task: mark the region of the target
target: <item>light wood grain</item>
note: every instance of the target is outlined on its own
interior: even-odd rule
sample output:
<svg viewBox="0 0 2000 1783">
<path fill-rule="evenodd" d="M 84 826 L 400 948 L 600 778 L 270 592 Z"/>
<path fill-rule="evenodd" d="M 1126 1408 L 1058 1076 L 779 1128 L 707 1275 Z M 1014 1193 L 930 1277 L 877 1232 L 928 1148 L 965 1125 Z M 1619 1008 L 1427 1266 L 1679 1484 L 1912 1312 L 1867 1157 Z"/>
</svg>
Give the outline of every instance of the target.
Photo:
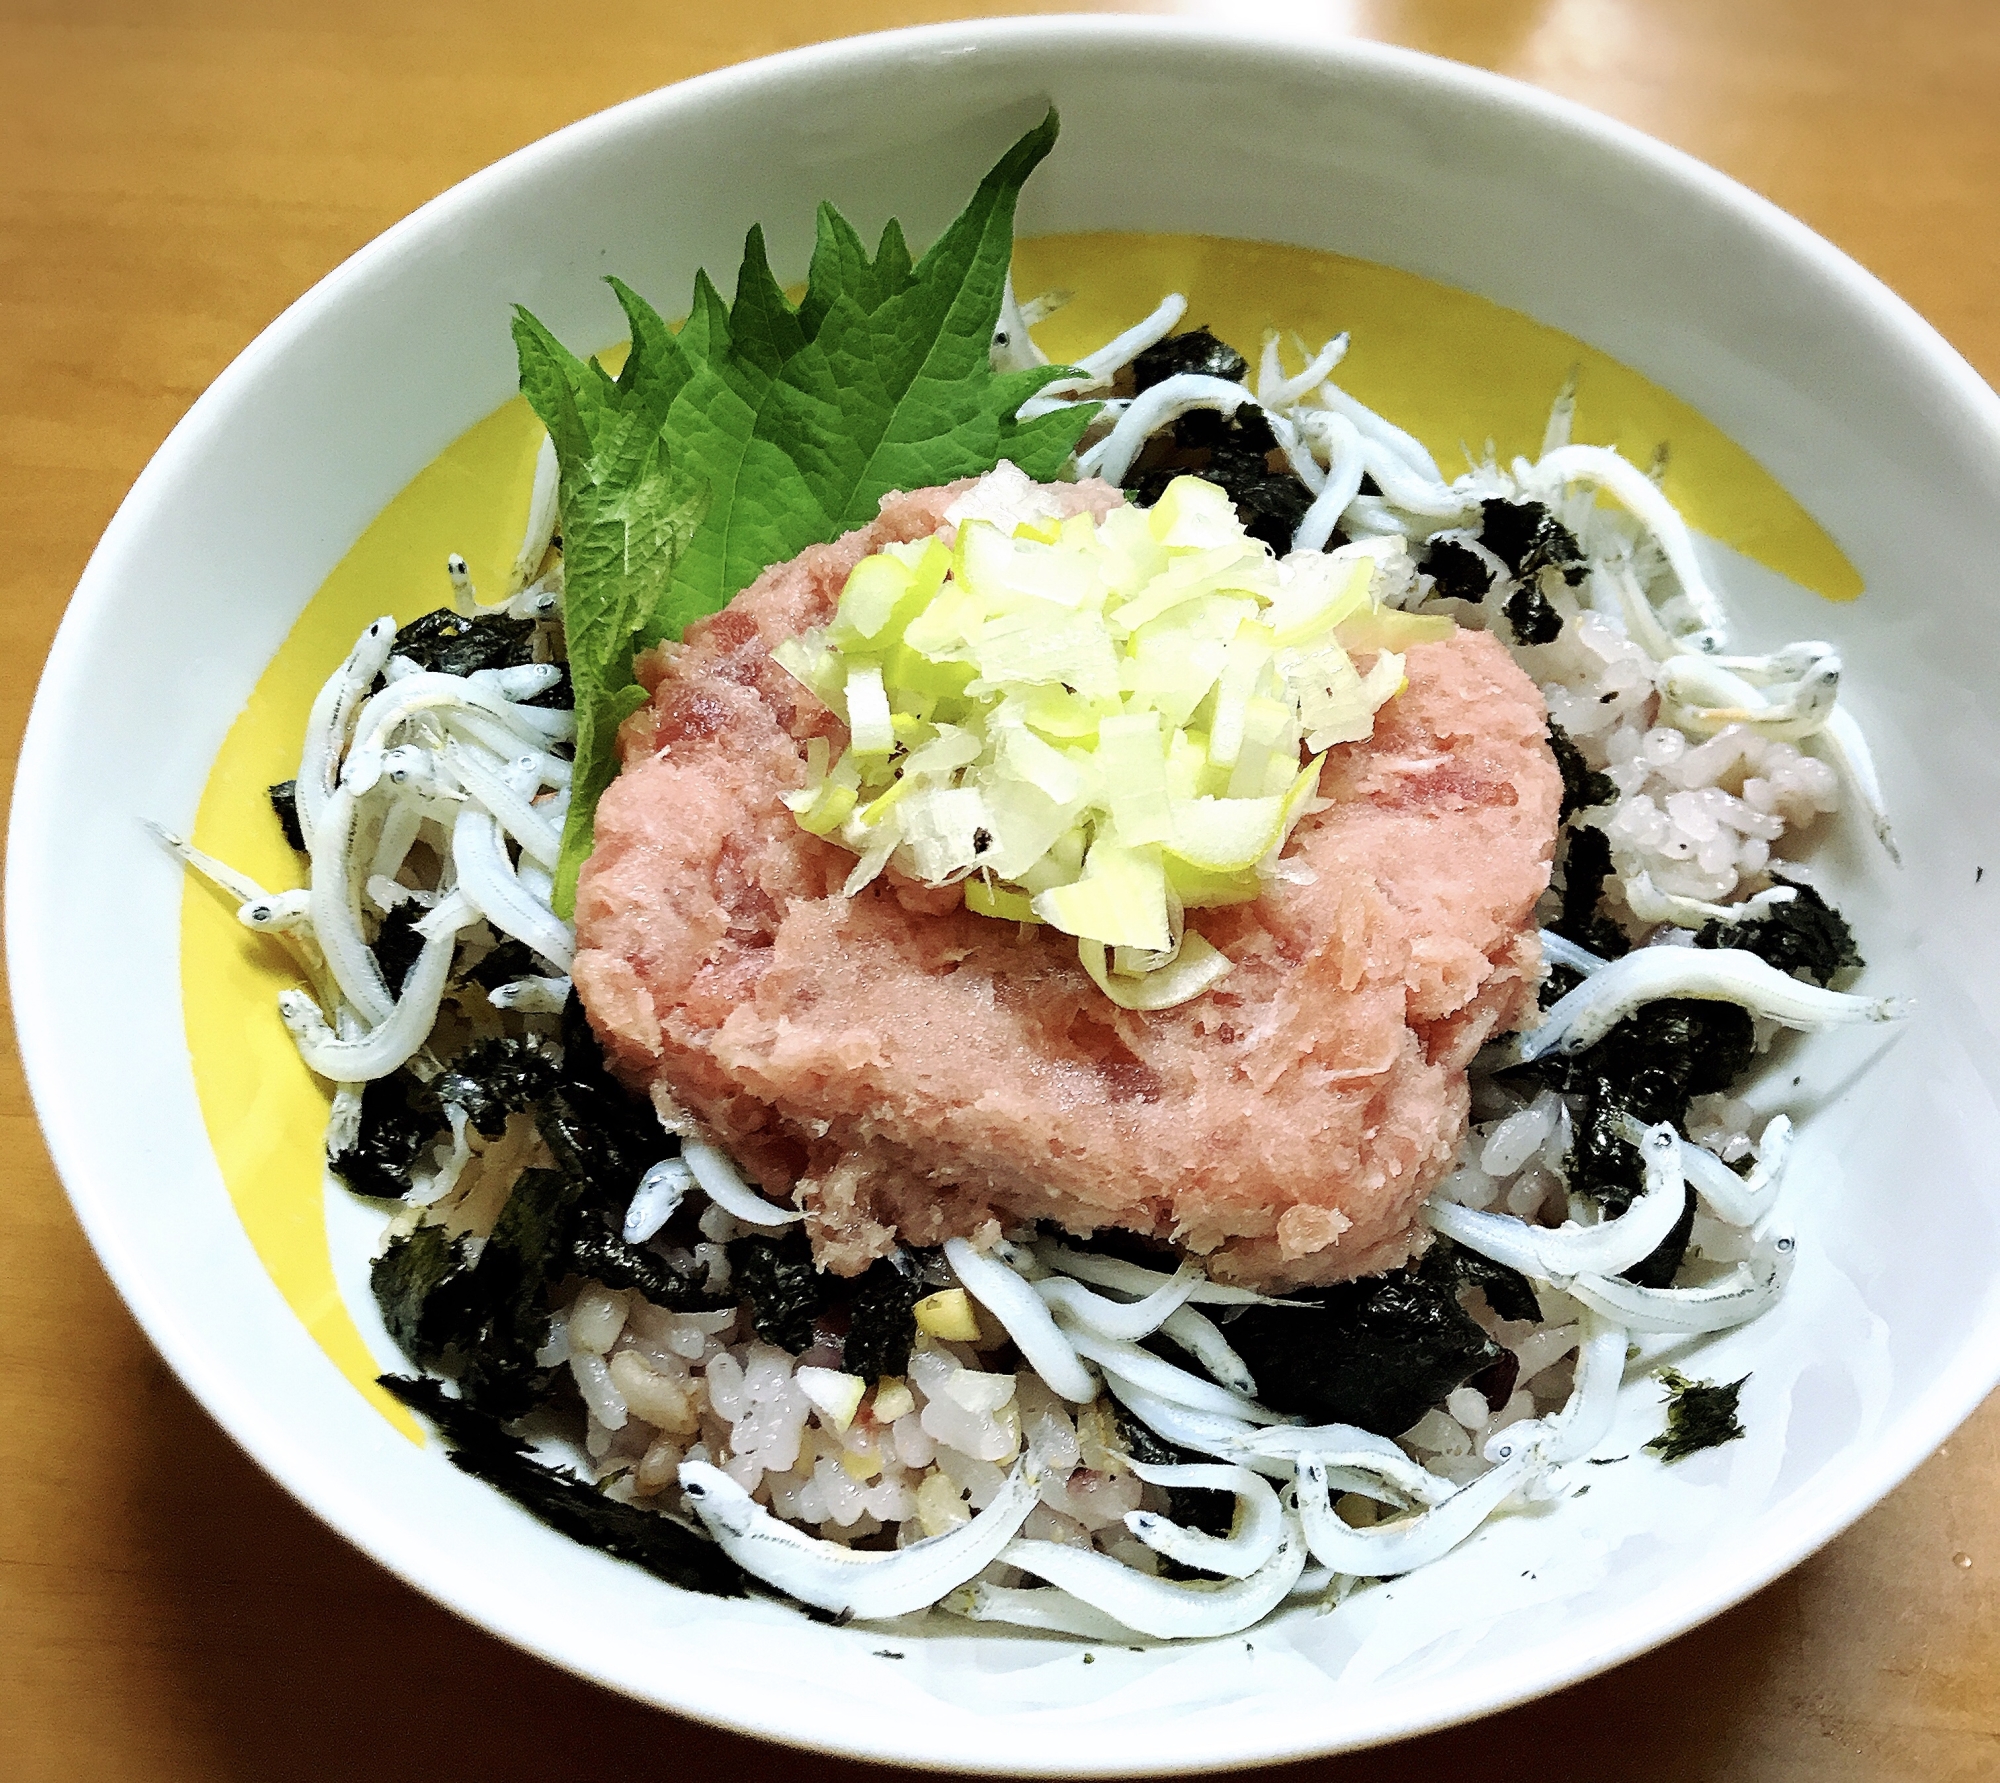
<svg viewBox="0 0 2000 1783">
<path fill-rule="evenodd" d="M 190 401 L 285 303 L 402 213 L 508 150 L 619 99 L 712 67 L 825 36 L 955 15 L 959 8 L 851 0 L 735 6 L 374 0 L 338 5 L 10 3 L 0 24 L 0 734 L 10 775 L 36 675 L 70 587 L 124 490 Z M 43 1154 L 11 1048 L 0 1083 L 0 1169 L 0 1774 L 25 1780 L 531 1779 L 640 1767 L 688 1779 L 854 1775 L 860 1767 L 778 1752 L 614 1700 L 491 1641 L 406 1590 L 313 1522 L 230 1446 L 157 1361 L 89 1256 Z M 1597 106 L 1710 160 L 1805 218 L 1907 296 L 1989 378 L 2000 361 L 2000 7 L 1978 0 L 1368 0 L 1320 5 L 1201 0 L 1178 10 L 1375 35 L 1501 69 Z M 1864 1523 L 1745 1606 L 1649 1657 L 1538 1705 L 1404 1747 L 1312 1768 L 1332 1780 L 1448 1775 L 1465 1783 L 1728 1779 L 1728 1783 L 1968 1783 L 2000 1774 L 2000 1410 L 1991 1405 Z"/>
</svg>

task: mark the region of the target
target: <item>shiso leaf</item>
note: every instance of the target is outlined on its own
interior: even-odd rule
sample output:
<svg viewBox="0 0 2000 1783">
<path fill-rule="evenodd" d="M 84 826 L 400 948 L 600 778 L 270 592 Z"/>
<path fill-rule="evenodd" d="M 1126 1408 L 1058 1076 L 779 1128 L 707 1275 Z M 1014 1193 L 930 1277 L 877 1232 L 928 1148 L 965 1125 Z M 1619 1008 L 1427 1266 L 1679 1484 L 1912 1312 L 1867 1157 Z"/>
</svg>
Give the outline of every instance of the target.
<svg viewBox="0 0 2000 1783">
<path fill-rule="evenodd" d="M 576 779 L 554 894 L 559 913 L 572 914 L 576 875 L 590 848 L 595 802 L 615 771 L 615 730 L 645 698 L 632 679 L 632 655 L 722 607 L 765 568 L 874 518 L 883 495 L 984 472 L 1005 456 L 1036 480 L 1057 476 L 1096 409 L 1087 404 L 1020 422 L 1019 404 L 1067 368 L 995 373 L 989 352 L 1011 258 L 1013 215 L 1023 181 L 1054 145 L 1059 123 L 1053 110 L 988 173 L 964 211 L 916 264 L 892 222 L 871 261 L 853 228 L 824 204 L 805 298 L 794 309 L 771 274 L 760 227 L 748 233 L 733 306 L 700 274 L 688 323 L 676 337 L 634 292 L 612 281 L 632 327 L 632 349 L 619 379 L 573 357 L 524 309 L 514 323 L 523 391 L 548 427 L 558 452 L 567 632 L 578 723 Z"/>
<path fill-rule="evenodd" d="M 638 1566 L 681 1588 L 725 1597 L 744 1595 L 746 1580 L 740 1568 L 711 1541 L 668 1516 L 610 1498 L 574 1474 L 536 1459 L 521 1439 L 506 1432 L 504 1421 L 448 1395 L 438 1380 L 383 1375 L 378 1383 L 436 1426 L 451 1448 L 452 1465 L 500 1490 L 541 1521 L 578 1542 Z"/>
<path fill-rule="evenodd" d="M 574 781 L 552 900 L 561 915 L 573 915 L 576 875 L 592 844 L 595 802 L 617 771 L 616 731 L 645 698 L 631 671 L 638 640 L 664 599 L 675 563 L 691 537 L 708 498 L 676 466 L 666 433 L 667 412 L 686 381 L 686 364 L 656 316 L 626 286 L 612 282 L 632 324 L 633 352 L 615 381 L 595 362 L 581 362 L 525 309 L 517 309 L 514 330 L 523 392 L 548 428 L 559 459 L 558 505 L 564 550 L 564 620 L 577 723 Z"/>
<path fill-rule="evenodd" d="M 1746 1433 L 1736 1414 L 1740 1395 L 1749 1374 L 1729 1383 L 1700 1382 L 1670 1368 L 1660 1370 L 1657 1377 L 1668 1390 L 1665 1431 L 1645 1446 L 1646 1451 L 1657 1455 L 1666 1463 L 1678 1462 L 1691 1455 L 1743 1437 Z"/>
</svg>

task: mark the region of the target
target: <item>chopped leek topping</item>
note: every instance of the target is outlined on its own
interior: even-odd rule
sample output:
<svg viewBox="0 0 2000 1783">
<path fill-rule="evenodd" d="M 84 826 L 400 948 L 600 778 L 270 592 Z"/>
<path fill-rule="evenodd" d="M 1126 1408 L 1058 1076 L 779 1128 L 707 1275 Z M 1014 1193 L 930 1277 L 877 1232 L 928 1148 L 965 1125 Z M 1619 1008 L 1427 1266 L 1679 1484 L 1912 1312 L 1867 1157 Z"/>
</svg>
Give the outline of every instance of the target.
<svg viewBox="0 0 2000 1783">
<path fill-rule="evenodd" d="M 781 645 L 775 659 L 848 724 L 849 744 L 836 758 L 823 739 L 808 745 L 808 783 L 786 799 L 801 825 L 858 855 L 850 896 L 889 866 L 931 887 L 963 883 L 966 908 L 1000 920 L 1045 924 L 1078 938 L 1081 962 L 1112 1000 L 1129 1009 L 1161 1009 L 1201 994 L 1230 969 L 1226 957 L 1183 926 L 1182 910 L 1252 900 L 1315 795 L 1325 749 L 1370 735 L 1376 711 L 1405 686 L 1402 650 L 1448 632 L 1451 621 L 1416 618 L 1382 605 L 1375 592 L 1401 545 L 1382 538 L 1278 561 L 1244 531 L 1224 491 L 1192 475 L 1174 479 L 1154 508 L 1057 518 L 1043 490 L 1005 463 L 953 504 L 946 533 L 866 557 L 849 576 L 830 624 Z M 1375 654 L 1363 673 L 1348 646 Z"/>
</svg>

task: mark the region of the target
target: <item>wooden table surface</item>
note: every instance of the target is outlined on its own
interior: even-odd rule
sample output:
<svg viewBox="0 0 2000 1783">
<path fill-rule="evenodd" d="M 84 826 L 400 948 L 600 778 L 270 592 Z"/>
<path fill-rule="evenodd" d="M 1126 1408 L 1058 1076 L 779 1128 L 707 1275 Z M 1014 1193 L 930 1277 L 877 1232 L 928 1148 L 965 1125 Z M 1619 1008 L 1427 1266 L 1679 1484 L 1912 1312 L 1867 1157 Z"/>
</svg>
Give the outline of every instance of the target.
<svg viewBox="0 0 2000 1783">
<path fill-rule="evenodd" d="M 615 101 L 731 61 L 845 33 L 961 15 L 921 0 L 771 0 L 726 8 L 602 0 L 354 0 L 305 8 L 237 0 L 0 0 L 0 734 L 10 775 L 41 659 L 88 553 L 132 480 L 194 397 L 281 307 L 399 216 L 505 152 Z M 7 1023 L 0 1157 L 0 1774 L 21 1780 L 542 1779 L 631 1767 L 684 1779 L 859 1776 L 862 1768 L 785 1752 L 684 1723 L 598 1692 L 478 1633 L 400 1585 L 311 1519 L 232 1447 L 159 1362 L 96 1266 L 54 1179 L 29 1109 Z M 1382 37 L 1501 70 L 1591 104 L 1707 159 L 1806 219 L 1914 303 L 1991 380 L 2000 366 L 2000 3 L 1960 0 L 1190 0 L 1173 10 Z M 1463 1783 L 1636 1779 L 1833 1783 L 2000 1778 L 2000 1405 L 1990 1404 L 1898 1492 L 1846 1536 L 1742 1607 L 1650 1656 L 1543 1703 L 1397 1748 L 1309 1767 L 1329 1780 L 1449 1775 Z"/>
</svg>

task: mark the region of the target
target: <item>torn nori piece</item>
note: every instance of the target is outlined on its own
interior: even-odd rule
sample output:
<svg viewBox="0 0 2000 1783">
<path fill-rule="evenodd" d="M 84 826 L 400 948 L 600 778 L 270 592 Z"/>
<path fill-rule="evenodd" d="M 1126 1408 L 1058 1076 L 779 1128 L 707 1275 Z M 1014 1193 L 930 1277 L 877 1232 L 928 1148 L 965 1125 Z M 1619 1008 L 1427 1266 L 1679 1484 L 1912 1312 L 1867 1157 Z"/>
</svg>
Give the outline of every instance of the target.
<svg viewBox="0 0 2000 1783">
<path fill-rule="evenodd" d="M 708 1292 L 706 1267 L 679 1268 L 649 1249 L 629 1244 L 585 1215 L 570 1242 L 568 1261 L 574 1273 L 597 1281 L 612 1289 L 635 1289 L 654 1304 L 672 1311 L 712 1311 L 736 1304 L 734 1295 L 717 1296 Z"/>
<path fill-rule="evenodd" d="M 567 666 L 562 666 L 558 679 L 542 692 L 516 702 L 525 706 L 559 710 L 571 710 L 574 705 L 574 693 Z"/>
<path fill-rule="evenodd" d="M 1540 1322 L 1542 1317 L 1539 1301 L 1528 1278 L 1510 1267 L 1485 1257 L 1465 1246 L 1451 1246 L 1448 1255 L 1461 1283 L 1468 1288 L 1476 1287 L 1484 1291 L 1487 1302 L 1495 1314 L 1504 1320 Z"/>
<path fill-rule="evenodd" d="M 288 845 L 300 853 L 308 852 L 299 821 L 297 799 L 297 785 L 295 779 L 272 784 L 268 789 L 268 797 Z"/>
<path fill-rule="evenodd" d="M 1739 948 L 1750 952 L 1777 969 L 1793 975 L 1801 969 L 1823 987 L 1840 971 L 1863 966 L 1850 925 L 1811 885 L 1797 885 L 1795 898 L 1771 907 L 1764 917 L 1729 923 L 1710 921 L 1695 934 L 1695 945 L 1706 949 Z"/>
<path fill-rule="evenodd" d="M 1590 769 L 1580 749 L 1562 726 L 1551 717 L 1547 722 L 1548 741 L 1560 773 L 1563 788 L 1559 822 L 1564 822 L 1581 810 L 1614 802 L 1617 797 L 1616 785 L 1607 774 Z"/>
<path fill-rule="evenodd" d="M 525 665 L 533 660 L 533 621 L 500 615 L 467 617 L 445 608 L 428 613 L 397 631 L 394 652 L 417 663 L 423 669 L 463 677 L 482 670 Z"/>
<path fill-rule="evenodd" d="M 493 1140 L 504 1133 L 508 1117 L 540 1102 L 556 1085 L 559 1067 L 548 1049 L 536 1035 L 500 1037 L 476 1044 L 461 1053 L 432 1085 L 440 1102 L 460 1106 L 473 1127 L 483 1136 Z"/>
<path fill-rule="evenodd" d="M 447 1348 L 461 1338 L 462 1309 L 456 1292 L 440 1292 L 448 1283 L 461 1284 L 468 1272 L 463 1239 L 450 1237 L 441 1225 L 423 1225 L 408 1235 L 394 1239 L 370 1267 L 370 1284 L 390 1336 L 410 1359 L 423 1367 L 437 1367 Z"/>
<path fill-rule="evenodd" d="M 535 1458 L 521 1440 L 508 1434 L 497 1419 L 446 1395 L 435 1380 L 383 1375 L 378 1383 L 436 1426 L 451 1448 L 452 1465 L 496 1488 L 546 1524 L 578 1542 L 639 1566 L 676 1586 L 713 1595 L 738 1596 L 745 1594 L 745 1574 L 718 1546 L 668 1516 L 611 1499 L 579 1477 Z"/>
<path fill-rule="evenodd" d="M 1586 573 L 1583 553 L 1574 535 L 1540 502 L 1510 502 L 1500 497 L 1482 500 L 1481 544 L 1507 565 L 1511 573 L 1525 584 L 1534 585 L 1543 569 L 1558 569 L 1571 587 L 1580 584 Z"/>
<path fill-rule="evenodd" d="M 1568 1170 L 1569 1190 L 1595 1199 L 1608 1215 L 1625 1211 L 1643 1184 L 1643 1167 L 1638 1151 L 1617 1133 L 1617 1115 L 1624 1111 L 1648 1126 L 1664 1120 L 1683 1126 L 1691 1099 L 1728 1090 L 1747 1069 L 1754 1054 L 1754 1027 L 1749 1013 L 1733 1003 L 1695 999 L 1665 999 L 1642 1007 L 1585 1051 L 1568 1058 L 1549 1056 L 1524 1071 L 1557 1090 L 1582 1094 L 1585 1102 L 1576 1123 Z"/>
<path fill-rule="evenodd" d="M 1691 1239 L 1693 1221 L 1697 1210 L 1697 1194 L 1692 1185 L 1685 1185 L 1683 1211 L 1660 1245 L 1639 1262 L 1623 1272 L 1623 1278 L 1645 1288 L 1663 1289 L 1671 1287 L 1685 1258 Z"/>
<path fill-rule="evenodd" d="M 489 991 L 524 977 L 544 975 L 549 966 L 524 943 L 514 937 L 502 936 L 476 964 L 464 970 L 463 978 Z"/>
<path fill-rule="evenodd" d="M 1524 581 L 1506 601 L 1502 609 L 1519 644 L 1536 645 L 1552 642 L 1560 633 L 1565 621 L 1534 581 Z"/>
<path fill-rule="evenodd" d="M 388 987 L 393 995 L 400 996 L 407 975 L 421 953 L 425 941 L 415 925 L 429 912 L 412 898 L 398 904 L 384 916 L 378 928 L 374 951 Z"/>
<path fill-rule="evenodd" d="M 1214 377 L 1233 382 L 1242 381 L 1249 369 L 1247 360 L 1203 326 L 1166 337 L 1137 356 L 1131 365 L 1136 392 L 1141 392 L 1173 375 L 1194 374 Z"/>
<path fill-rule="evenodd" d="M 650 1103 L 626 1089 L 608 1073 L 600 1046 L 573 988 L 561 1017 L 562 1066 L 559 1083 L 545 1099 L 538 1114 L 538 1128 L 562 1168 L 586 1188 L 586 1201 L 620 1226 L 641 1176 L 654 1164 L 676 1153 L 679 1143 L 662 1129 Z"/>
<path fill-rule="evenodd" d="M 1503 1349 L 1499 1358 L 1488 1368 L 1473 1376 L 1466 1384 L 1482 1395 L 1490 1411 L 1497 1414 L 1512 1395 L 1519 1380 L 1520 1364 L 1518 1355 L 1512 1350 Z"/>
<path fill-rule="evenodd" d="M 1436 1247 L 1415 1267 L 1312 1291 L 1321 1306 L 1251 1306 L 1230 1322 L 1227 1336 L 1258 1380 L 1263 1401 L 1275 1410 L 1299 1413 L 1311 1422 L 1346 1422 L 1383 1435 L 1398 1436 L 1453 1389 L 1490 1367 L 1503 1353 L 1467 1315 L 1458 1302 L 1459 1272 L 1452 1260 Z"/>
<path fill-rule="evenodd" d="M 1647 1452 L 1657 1454 L 1665 1463 L 1677 1462 L 1693 1454 L 1743 1437 L 1746 1433 L 1736 1414 L 1741 1390 L 1750 1377 L 1746 1375 L 1731 1383 L 1698 1382 L 1670 1368 L 1661 1370 L 1657 1377 L 1668 1390 L 1666 1427 L 1661 1436 L 1644 1445 Z"/>
<path fill-rule="evenodd" d="M 1279 445 L 1262 412 L 1247 405 L 1230 418 L 1211 410 L 1193 410 L 1172 423 L 1170 458 L 1130 472 L 1125 484 L 1139 506 L 1153 506 L 1176 476 L 1195 474 L 1223 488 L 1246 531 L 1282 556 L 1291 549 L 1292 535 L 1314 500 L 1310 489 L 1288 468 L 1273 472 L 1267 460 Z"/>
<path fill-rule="evenodd" d="M 1489 565 L 1463 543 L 1452 539 L 1434 539 L 1426 545 L 1416 567 L 1433 578 L 1435 596 L 1481 603 L 1492 586 L 1493 572 Z"/>
<path fill-rule="evenodd" d="M 1571 990 L 1584 982 L 1584 974 L 1572 967 L 1559 964 L 1548 964 L 1538 994 L 1538 1005 L 1545 1012 Z"/>
<path fill-rule="evenodd" d="M 930 1289 L 918 1275 L 906 1276 L 887 1259 L 878 1259 L 857 1283 L 843 1349 L 843 1369 L 872 1383 L 885 1375 L 900 1375 L 906 1371 L 916 1330 L 913 1307 Z"/>
<path fill-rule="evenodd" d="M 749 1304 L 756 1333 L 765 1340 L 797 1356 L 815 1343 L 814 1320 L 826 1305 L 826 1279 L 815 1266 L 805 1232 L 794 1226 L 778 1239 L 757 1235 L 740 1238 L 728 1246 L 733 1290 Z"/>
<path fill-rule="evenodd" d="M 401 1070 L 366 1083 L 362 1088 L 360 1114 L 353 1143 L 329 1158 L 329 1168 L 352 1192 L 373 1197 L 402 1198 L 414 1187 L 409 1168 L 447 1125 L 433 1090 Z"/>
<path fill-rule="evenodd" d="M 1597 913 L 1604 882 L 1614 871 L 1608 834 L 1598 827 L 1583 825 L 1561 832 L 1563 890 L 1561 915 L 1551 926 L 1558 934 L 1604 959 L 1617 958 L 1630 950 L 1630 943 L 1616 922 Z"/>
</svg>

